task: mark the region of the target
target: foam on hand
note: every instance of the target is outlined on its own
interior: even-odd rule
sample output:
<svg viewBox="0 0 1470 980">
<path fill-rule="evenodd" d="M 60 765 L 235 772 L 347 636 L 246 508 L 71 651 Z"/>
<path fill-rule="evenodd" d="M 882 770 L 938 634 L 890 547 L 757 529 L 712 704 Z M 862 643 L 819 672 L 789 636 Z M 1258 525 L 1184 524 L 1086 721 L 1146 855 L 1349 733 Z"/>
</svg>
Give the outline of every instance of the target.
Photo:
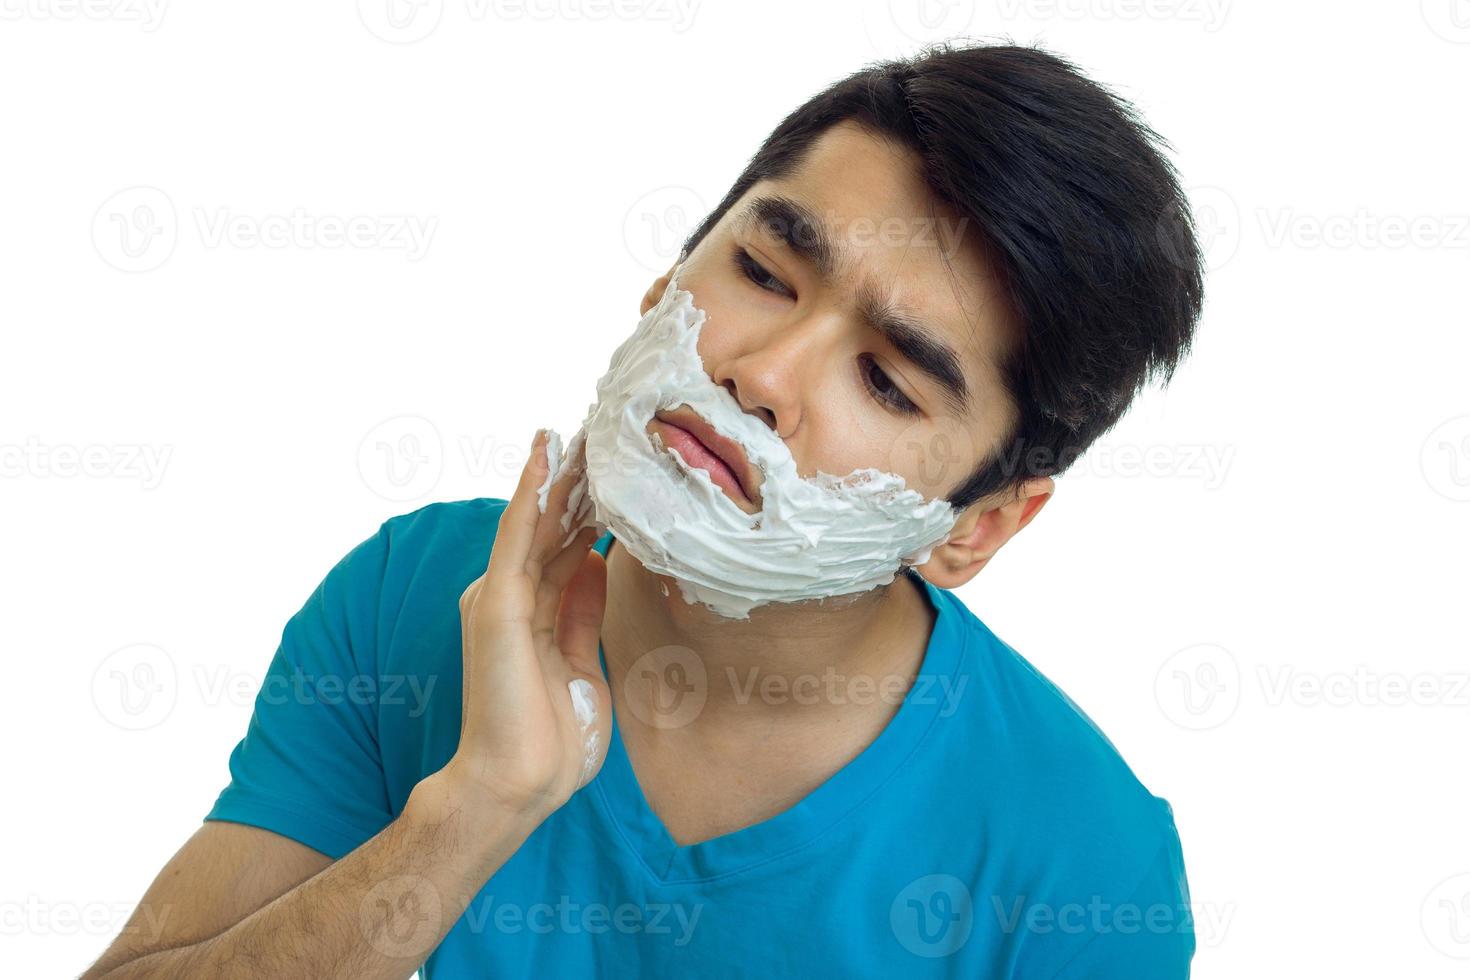
<svg viewBox="0 0 1470 980">
<path fill-rule="evenodd" d="M 597 383 L 597 398 L 561 459 L 559 437 L 550 474 L 542 489 L 542 508 L 552 480 L 575 461 L 580 470 L 561 522 L 569 540 L 583 527 L 611 528 L 618 542 L 652 572 L 674 578 L 686 603 L 701 602 L 727 618 L 745 619 L 756 606 L 860 593 L 891 583 L 902 566 L 922 564 L 953 528 L 958 512 L 944 499 L 927 500 L 896 474 L 865 467 L 842 477 L 820 472 L 801 478 L 789 449 L 764 421 L 744 410 L 729 391 L 709 378 L 695 345 L 707 316 L 677 284 L 677 266 L 663 296 L 613 354 L 609 370 Z M 763 476 L 760 513 L 747 514 L 700 468 L 692 467 L 645 430 L 656 411 L 687 405 L 723 435 L 739 443 Z"/>
<path fill-rule="evenodd" d="M 548 473 L 542 484 L 538 488 L 538 506 L 539 512 L 544 514 L 547 507 L 549 491 L 561 468 L 562 448 L 561 436 L 553 429 L 547 429 L 548 438 L 544 448 L 548 464 Z"/>
<path fill-rule="evenodd" d="M 575 718 L 583 739 L 583 761 L 578 783 L 579 787 L 586 784 L 590 779 L 596 766 L 598 751 L 600 744 L 600 732 L 596 727 L 598 715 L 596 693 L 590 682 L 583 678 L 574 678 L 568 685 Z"/>
</svg>

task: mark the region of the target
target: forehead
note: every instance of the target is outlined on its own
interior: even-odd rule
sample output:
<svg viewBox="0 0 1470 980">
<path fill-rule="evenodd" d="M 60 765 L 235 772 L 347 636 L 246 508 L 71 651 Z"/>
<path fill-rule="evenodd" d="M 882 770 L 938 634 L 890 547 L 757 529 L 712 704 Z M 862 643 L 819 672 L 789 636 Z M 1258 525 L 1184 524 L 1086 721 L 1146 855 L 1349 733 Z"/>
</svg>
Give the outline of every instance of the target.
<svg viewBox="0 0 1470 980">
<path fill-rule="evenodd" d="M 881 137 L 850 121 L 829 128 L 809 147 L 799 165 L 784 179 L 758 181 L 729 212 L 733 226 L 741 233 L 775 243 L 777 224 L 808 242 L 820 241 L 831 255 L 831 288 L 856 307 L 864 296 L 881 300 L 930 328 L 959 354 L 971 387 L 980 397 L 973 406 L 973 415 L 1008 414 L 991 396 L 1000 391 L 998 362 L 1021 337 L 1020 327 L 1007 301 L 994 252 L 978 225 L 933 194 L 924 181 L 920 158 L 911 149 Z M 771 198 L 789 199 L 821 227 L 811 230 L 785 212 L 757 205 Z"/>
</svg>

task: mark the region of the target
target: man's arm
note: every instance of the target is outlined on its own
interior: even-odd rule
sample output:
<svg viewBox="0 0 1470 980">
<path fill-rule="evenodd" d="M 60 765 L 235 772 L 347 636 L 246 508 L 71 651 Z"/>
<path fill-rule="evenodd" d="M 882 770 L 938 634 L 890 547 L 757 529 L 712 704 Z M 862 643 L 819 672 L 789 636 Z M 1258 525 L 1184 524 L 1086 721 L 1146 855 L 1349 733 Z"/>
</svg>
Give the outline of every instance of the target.
<svg viewBox="0 0 1470 980">
<path fill-rule="evenodd" d="M 537 487 L 548 474 L 545 433 L 539 433 L 514 494 L 502 514 L 487 569 L 460 596 L 464 680 L 460 742 L 446 766 L 416 784 L 398 817 L 336 862 L 302 845 L 289 846 L 272 834 L 202 829 L 178 854 L 150 889 L 124 935 L 84 978 L 278 976 L 408 978 L 435 948 L 489 878 L 548 816 L 596 774 L 604 758 L 610 731 L 611 696 L 598 663 L 598 643 L 606 596 L 605 566 L 590 548 L 598 533 L 587 527 L 568 540 L 559 523 L 585 459 L 571 460 L 540 511 Z M 302 627 L 289 632 L 277 662 L 287 663 L 287 653 L 321 659 L 351 644 L 321 625 L 364 587 L 330 575 Z M 356 787 L 370 781 L 379 764 L 350 739 L 307 740 L 330 748 L 314 762 L 330 771 L 342 753 L 357 752 Z M 258 745 L 269 747 L 271 728 L 300 717 L 302 703 L 258 703 L 273 712 Z M 319 796 L 314 812 L 328 822 L 341 809 L 338 799 Z M 343 732 L 355 716 L 324 715 L 331 724 L 314 734 Z M 270 797 L 270 775 L 256 780 L 255 791 Z M 294 792 L 306 796 L 309 784 L 295 783 Z"/>
<path fill-rule="evenodd" d="M 512 814 L 462 788 L 449 786 L 450 775 L 442 774 L 423 780 L 413 791 L 402 814 L 370 840 L 337 862 L 287 838 L 242 825 L 214 821 L 203 826 L 161 871 L 119 939 L 81 979 L 297 976 L 366 978 L 373 980 L 411 977 L 489 878 L 514 852 L 541 820 L 530 807 Z"/>
<path fill-rule="evenodd" d="M 289 838 L 261 828 L 223 821 L 206 821 L 166 863 L 146 892 L 119 936 L 83 978 L 90 980 L 123 963 L 164 948 L 190 945 L 211 938 L 331 864 L 330 858 Z"/>
</svg>

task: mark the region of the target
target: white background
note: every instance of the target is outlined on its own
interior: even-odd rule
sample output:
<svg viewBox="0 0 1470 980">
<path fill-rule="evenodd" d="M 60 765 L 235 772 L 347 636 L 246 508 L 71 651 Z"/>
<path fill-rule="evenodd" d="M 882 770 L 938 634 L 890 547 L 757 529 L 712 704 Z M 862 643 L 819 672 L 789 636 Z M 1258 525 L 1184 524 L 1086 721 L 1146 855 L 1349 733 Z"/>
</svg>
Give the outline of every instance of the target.
<svg viewBox="0 0 1470 980">
<path fill-rule="evenodd" d="M 395 29 L 380 2 L 209 4 L 0 0 L 0 263 L 4 369 L 0 387 L 0 583 L 4 644 L 0 937 L 7 976 L 77 974 L 102 951 L 156 871 L 211 807 L 282 628 L 333 562 L 390 516 L 435 500 L 507 495 L 537 425 L 574 431 L 614 345 L 633 328 L 640 296 L 771 127 L 806 96 L 871 59 L 954 34 L 1043 42 L 1132 100 L 1170 141 L 1200 212 L 1211 259 L 1208 306 L 1192 358 L 1067 475 L 1041 517 L 960 594 L 980 618 L 1072 694 L 1177 814 L 1197 921 L 1196 976 L 1463 976 L 1470 963 L 1469 708 L 1465 557 L 1470 544 L 1470 398 L 1464 284 L 1470 270 L 1464 96 L 1470 88 L 1470 7 L 1462 0 L 1386 4 L 1136 0 L 815 3 L 527 0 L 524 6 L 433 0 Z M 319 234 L 357 217 L 364 241 L 328 248 Z M 295 213 L 307 230 L 260 242 Z"/>
</svg>

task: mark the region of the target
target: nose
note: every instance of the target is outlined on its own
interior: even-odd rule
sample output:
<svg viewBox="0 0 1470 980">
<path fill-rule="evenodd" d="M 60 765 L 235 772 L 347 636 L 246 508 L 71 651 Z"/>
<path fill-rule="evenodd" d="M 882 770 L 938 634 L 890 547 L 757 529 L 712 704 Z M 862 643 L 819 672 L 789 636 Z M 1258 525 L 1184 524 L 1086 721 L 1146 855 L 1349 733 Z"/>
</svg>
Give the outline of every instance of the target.
<svg viewBox="0 0 1470 980">
<path fill-rule="evenodd" d="M 801 423 L 803 392 L 811 390 L 808 375 L 830 360 L 821 350 L 824 340 L 822 325 L 815 316 L 802 320 L 784 321 L 763 335 L 754 335 L 711 372 L 714 380 L 727 389 L 746 412 L 759 416 L 779 437 L 786 439 Z"/>
<path fill-rule="evenodd" d="M 739 387 L 733 378 L 727 378 L 719 382 L 743 408 L 748 413 L 756 415 L 762 419 L 768 426 L 779 433 L 779 423 L 774 411 L 765 405 L 752 403 L 745 393 L 752 389 Z"/>
</svg>

